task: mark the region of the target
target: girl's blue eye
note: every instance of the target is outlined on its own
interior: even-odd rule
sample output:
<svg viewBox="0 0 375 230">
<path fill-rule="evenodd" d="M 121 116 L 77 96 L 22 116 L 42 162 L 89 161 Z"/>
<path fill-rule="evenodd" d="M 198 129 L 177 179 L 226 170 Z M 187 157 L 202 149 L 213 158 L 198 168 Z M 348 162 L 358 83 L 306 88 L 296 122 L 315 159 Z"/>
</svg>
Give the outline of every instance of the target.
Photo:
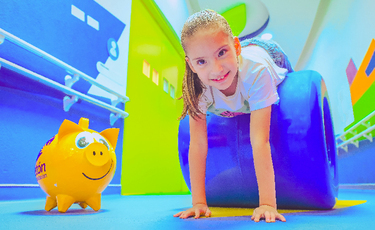
<svg viewBox="0 0 375 230">
<path fill-rule="evenodd" d="M 220 57 L 224 55 L 224 54 L 228 51 L 224 49 L 220 51 L 218 56 Z"/>
<path fill-rule="evenodd" d="M 204 60 L 198 60 L 197 63 L 198 65 L 202 65 L 206 63 L 205 62 Z"/>
</svg>

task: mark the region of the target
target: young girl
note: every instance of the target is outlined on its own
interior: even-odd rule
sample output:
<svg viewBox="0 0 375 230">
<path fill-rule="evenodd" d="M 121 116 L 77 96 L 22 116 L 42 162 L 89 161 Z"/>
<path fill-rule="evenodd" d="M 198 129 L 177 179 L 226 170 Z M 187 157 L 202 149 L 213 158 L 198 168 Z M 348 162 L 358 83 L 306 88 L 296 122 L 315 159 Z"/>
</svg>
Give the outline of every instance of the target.
<svg viewBox="0 0 375 230">
<path fill-rule="evenodd" d="M 227 22 L 222 16 L 211 10 L 204 10 L 189 17 L 184 26 L 181 35 L 181 43 L 186 55 L 186 69 L 183 84 L 184 109 L 181 118 L 190 115 L 190 135 L 189 162 L 193 207 L 173 215 L 184 219 L 193 216 L 198 219 L 202 214 L 208 217 L 212 214 L 207 205 L 205 191 L 205 182 L 206 160 L 208 150 L 206 116 L 207 111 L 220 116 L 231 117 L 245 113 L 251 113 L 250 128 L 250 139 L 253 151 L 253 155 L 259 193 L 259 207 L 255 209 L 251 219 L 257 222 L 263 217 L 268 223 L 277 220 L 285 221 L 284 217 L 277 212 L 274 172 L 269 140 L 271 105 L 278 102 L 277 85 L 282 82 L 287 72 L 293 71 L 287 58 L 277 44 L 256 39 L 244 41 L 242 50 L 238 37 L 234 37 Z"/>
</svg>

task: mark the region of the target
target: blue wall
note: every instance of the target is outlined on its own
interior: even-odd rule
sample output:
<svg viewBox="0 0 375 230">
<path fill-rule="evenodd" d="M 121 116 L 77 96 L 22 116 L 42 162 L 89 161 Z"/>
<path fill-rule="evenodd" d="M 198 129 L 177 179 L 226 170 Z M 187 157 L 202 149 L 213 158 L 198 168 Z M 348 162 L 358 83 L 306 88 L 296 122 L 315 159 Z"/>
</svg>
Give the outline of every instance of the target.
<svg viewBox="0 0 375 230">
<path fill-rule="evenodd" d="M 78 123 L 80 117 L 85 117 L 90 119 L 90 129 L 101 131 L 110 127 L 109 122 L 109 111 L 94 106 L 85 102 L 80 102 L 72 106 L 69 112 L 63 112 L 62 98 L 56 98 L 41 94 L 26 92 L 21 90 L 0 86 L 0 131 L 0 147 L 1 151 L 0 158 L 0 184 L 14 184 L 17 186 L 25 184 L 37 184 L 34 173 L 36 157 L 46 141 L 56 134 L 63 120 L 67 119 L 72 121 Z M 21 189 L 11 186 L 7 188 L 0 188 L 0 199 L 18 199 L 44 197 L 45 195 L 40 188 L 23 188 Z M 120 178 L 123 134 L 122 136 L 123 121 L 118 120 L 113 127 L 121 128 L 118 144 L 116 148 L 117 164 L 116 174 L 110 184 L 120 184 Z M 14 78 L 14 74 L 4 69 L 0 69 L 0 79 L 7 78 Z M 105 193 L 120 193 L 120 188 L 114 189 L 108 187 Z"/>
<path fill-rule="evenodd" d="M 367 140 L 363 140 L 359 142 L 359 148 L 358 148 L 351 144 L 348 145 L 348 153 L 341 149 L 339 151 L 338 165 L 339 179 L 340 184 L 375 184 L 375 142 L 371 142 Z"/>
<path fill-rule="evenodd" d="M 2 67 L 0 71 L 0 200 L 15 199 L 40 198 L 45 197 L 44 192 L 38 187 L 33 187 L 37 182 L 34 174 L 36 157 L 43 146 L 51 137 L 55 135 L 64 119 L 70 120 L 77 123 L 82 116 L 90 120 L 89 128 L 98 131 L 113 127 L 120 128 L 120 133 L 116 149 L 117 161 L 118 162 L 116 172 L 111 184 L 119 185 L 121 174 L 123 129 L 123 119 L 118 119 L 112 127 L 109 121 L 110 111 L 101 108 L 83 101 L 79 101 L 71 107 L 67 113 L 63 109 L 63 93 Z M 58 0 L 54 1 L 44 0 L 34 1 L 0 0 L 2 8 L 0 16 L 0 28 L 20 38 L 94 78 L 99 74 L 96 65 L 99 61 L 105 63 L 109 56 L 107 48 L 108 39 L 119 39 L 126 25 L 94 1 L 90 0 Z M 44 59 L 6 40 L 0 47 L 0 57 L 22 66 L 64 85 L 65 70 L 50 63 Z M 95 29 L 72 15 L 71 10 L 72 5 L 85 10 L 86 14 L 100 22 L 100 30 Z M 72 88 L 86 95 L 91 86 L 87 81 L 79 80 Z M 108 187 L 103 194 L 121 193 L 119 187 Z M 91 95 L 96 98 L 110 104 L 110 99 Z M 124 105 L 119 105 L 119 109 L 124 109 Z"/>
</svg>

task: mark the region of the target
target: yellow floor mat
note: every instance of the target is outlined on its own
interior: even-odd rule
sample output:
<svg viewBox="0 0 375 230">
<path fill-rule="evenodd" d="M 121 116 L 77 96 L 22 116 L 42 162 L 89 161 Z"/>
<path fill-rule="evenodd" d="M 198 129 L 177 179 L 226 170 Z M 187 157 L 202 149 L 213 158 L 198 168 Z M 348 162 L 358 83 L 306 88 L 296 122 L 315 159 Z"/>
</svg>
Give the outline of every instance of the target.
<svg viewBox="0 0 375 230">
<path fill-rule="evenodd" d="M 210 207 L 211 213 L 212 211 L 211 217 L 231 217 L 246 216 L 250 216 L 253 214 L 254 208 L 230 208 L 214 207 Z M 345 208 L 365 203 L 368 201 L 364 200 L 338 200 L 333 208 L 334 209 L 338 209 Z M 317 211 L 315 210 L 295 210 L 279 209 L 278 212 L 282 214 L 289 213 L 295 213 L 304 212 Z"/>
</svg>

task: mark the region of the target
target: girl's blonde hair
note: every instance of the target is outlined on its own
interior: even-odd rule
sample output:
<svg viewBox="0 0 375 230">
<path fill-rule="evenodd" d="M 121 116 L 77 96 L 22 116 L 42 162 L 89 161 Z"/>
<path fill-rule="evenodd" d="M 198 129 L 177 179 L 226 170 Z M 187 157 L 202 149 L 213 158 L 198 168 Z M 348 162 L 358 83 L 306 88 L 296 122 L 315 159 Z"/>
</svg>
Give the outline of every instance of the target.
<svg viewBox="0 0 375 230">
<path fill-rule="evenodd" d="M 229 25 L 226 19 L 222 16 L 214 11 L 210 10 L 203 10 L 192 15 L 188 18 L 183 27 L 181 34 L 181 43 L 186 55 L 186 46 L 188 39 L 192 37 L 196 32 L 202 29 L 213 29 L 211 28 L 220 29 L 230 37 L 233 38 L 233 34 Z M 205 87 L 204 85 L 198 77 L 198 75 L 192 71 L 186 60 L 186 66 L 182 88 L 182 97 L 179 99 L 183 98 L 184 104 L 182 113 L 179 119 L 183 119 L 187 114 L 194 118 L 202 113 L 199 108 L 199 99 L 201 96 Z"/>
</svg>

